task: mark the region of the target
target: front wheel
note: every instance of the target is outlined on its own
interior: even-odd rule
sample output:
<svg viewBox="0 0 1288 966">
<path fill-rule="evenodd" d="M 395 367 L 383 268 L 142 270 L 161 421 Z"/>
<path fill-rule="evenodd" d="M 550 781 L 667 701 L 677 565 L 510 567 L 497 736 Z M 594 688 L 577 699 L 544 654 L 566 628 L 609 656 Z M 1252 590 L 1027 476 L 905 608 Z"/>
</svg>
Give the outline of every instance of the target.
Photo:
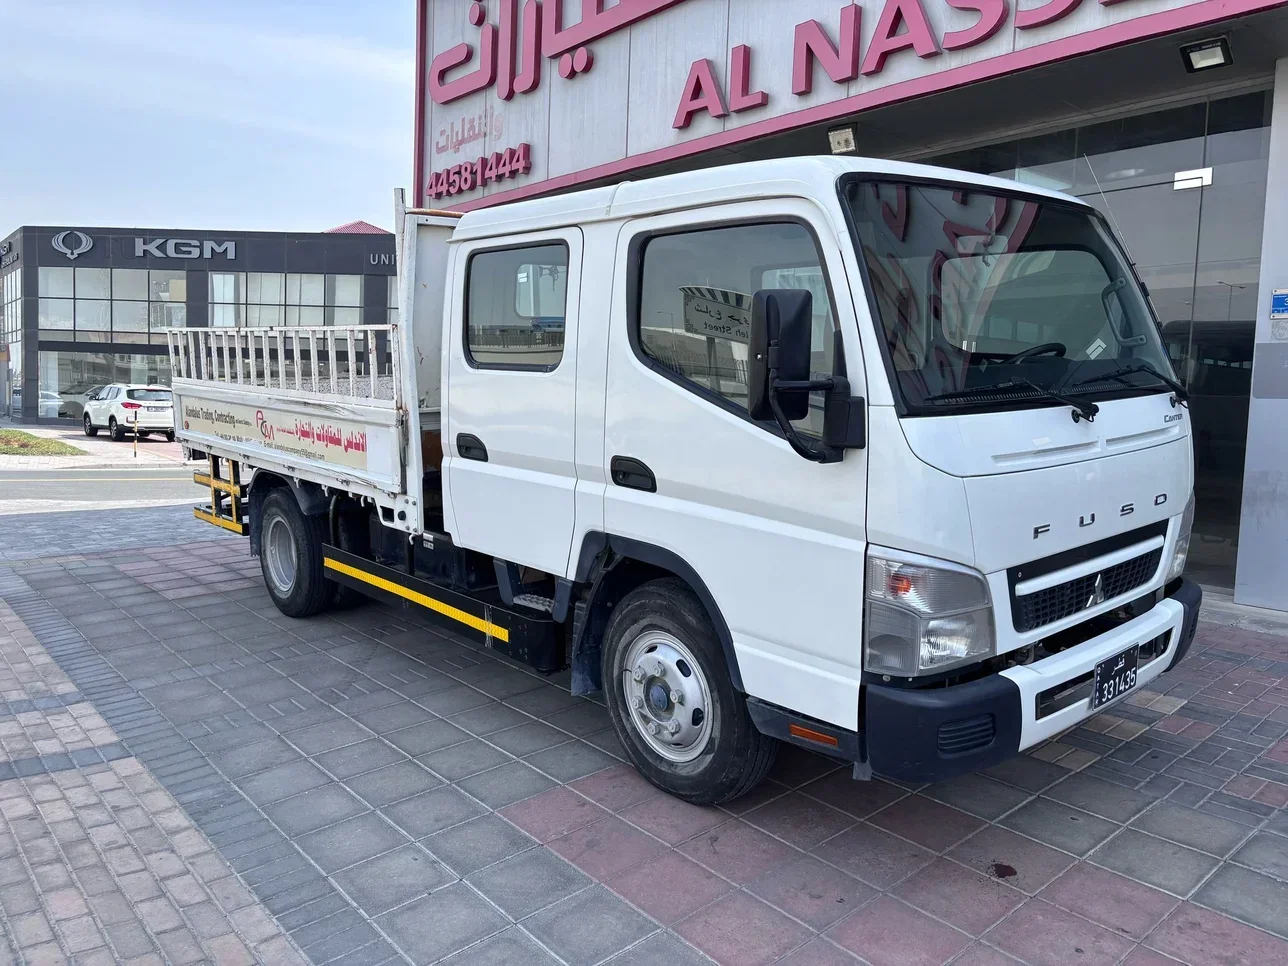
<svg viewBox="0 0 1288 966">
<path fill-rule="evenodd" d="M 110 417 L 109 422 L 109 434 L 111 439 L 118 442 L 123 441 L 125 437 L 123 429 L 118 422 L 115 417 Z"/>
<path fill-rule="evenodd" d="M 87 412 L 85 413 L 83 422 L 85 435 L 89 437 L 95 437 L 98 433 L 98 429 L 93 426 L 90 416 Z"/>
<path fill-rule="evenodd" d="M 315 615 L 325 609 L 331 598 L 332 586 L 324 575 L 321 525 L 317 517 L 305 516 L 292 493 L 288 488 L 278 488 L 271 491 L 264 500 L 261 517 L 261 539 L 260 550 L 261 566 L 267 589 L 279 611 L 291 617 L 306 617 Z"/>
<path fill-rule="evenodd" d="M 774 761 L 778 742 L 758 732 L 748 713 L 745 697 L 733 689 L 719 639 L 702 605 L 682 581 L 667 579 L 644 584 L 627 595 L 615 609 L 605 633 L 602 674 L 607 702 L 616 733 L 636 767 L 653 785 L 694 804 L 715 805 L 737 798 L 758 784 Z"/>
</svg>

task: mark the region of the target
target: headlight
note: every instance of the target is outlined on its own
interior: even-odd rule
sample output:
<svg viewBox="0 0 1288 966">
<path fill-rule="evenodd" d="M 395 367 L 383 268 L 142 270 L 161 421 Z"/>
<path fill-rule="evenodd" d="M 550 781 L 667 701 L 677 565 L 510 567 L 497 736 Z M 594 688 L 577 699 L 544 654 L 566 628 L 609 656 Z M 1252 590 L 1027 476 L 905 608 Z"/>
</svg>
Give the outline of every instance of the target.
<svg viewBox="0 0 1288 966">
<path fill-rule="evenodd" d="M 1192 492 L 1181 519 L 1173 554 L 1165 581 L 1169 582 L 1181 576 L 1186 564 L 1190 542 L 1195 510 L 1195 499 Z"/>
<path fill-rule="evenodd" d="M 912 676 L 935 672 L 992 655 L 995 649 L 992 608 L 987 585 L 980 574 L 957 565 L 890 550 L 872 549 L 868 554 L 865 611 L 865 645 L 864 666 L 868 671 L 895 676 Z"/>
</svg>

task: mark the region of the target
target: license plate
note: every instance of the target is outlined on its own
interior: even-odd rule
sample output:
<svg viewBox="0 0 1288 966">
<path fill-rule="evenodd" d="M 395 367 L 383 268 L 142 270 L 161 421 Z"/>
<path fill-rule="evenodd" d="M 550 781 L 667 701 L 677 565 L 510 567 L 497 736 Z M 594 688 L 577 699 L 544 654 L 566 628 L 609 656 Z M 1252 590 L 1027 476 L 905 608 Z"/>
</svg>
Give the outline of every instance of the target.
<svg viewBox="0 0 1288 966">
<path fill-rule="evenodd" d="M 1123 695 L 1134 688 L 1137 682 L 1138 645 L 1134 645 L 1126 650 L 1097 664 L 1094 673 L 1094 688 L 1092 697 L 1091 708 L 1095 709 Z"/>
<path fill-rule="evenodd" d="M 156 407 L 150 406 L 146 408 L 148 412 L 156 412 L 158 413 L 167 411 L 166 407 Z"/>
</svg>

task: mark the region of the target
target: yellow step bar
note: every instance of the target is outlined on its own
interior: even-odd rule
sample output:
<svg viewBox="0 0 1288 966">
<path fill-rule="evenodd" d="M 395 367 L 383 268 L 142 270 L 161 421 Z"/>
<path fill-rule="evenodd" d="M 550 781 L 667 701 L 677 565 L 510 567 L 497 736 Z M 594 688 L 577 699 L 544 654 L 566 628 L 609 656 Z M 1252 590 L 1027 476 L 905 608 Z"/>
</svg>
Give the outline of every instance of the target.
<svg viewBox="0 0 1288 966">
<path fill-rule="evenodd" d="M 246 498 L 246 489 L 239 479 L 239 465 L 234 461 L 228 459 L 228 474 L 226 478 L 220 474 L 222 458 L 208 453 L 209 468 L 207 473 L 194 472 L 193 481 L 209 489 L 210 503 L 208 507 L 194 507 L 194 517 L 210 524 L 243 536 L 248 534 L 247 522 L 243 518 L 243 502 Z"/>
</svg>

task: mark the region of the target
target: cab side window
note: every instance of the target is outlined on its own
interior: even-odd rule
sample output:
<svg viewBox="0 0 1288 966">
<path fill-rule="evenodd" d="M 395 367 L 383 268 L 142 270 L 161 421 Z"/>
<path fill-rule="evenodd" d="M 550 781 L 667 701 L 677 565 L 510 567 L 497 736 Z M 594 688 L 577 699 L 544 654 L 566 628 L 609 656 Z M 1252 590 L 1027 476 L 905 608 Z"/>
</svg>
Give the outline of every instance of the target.
<svg viewBox="0 0 1288 966">
<path fill-rule="evenodd" d="M 829 377 L 833 371 L 835 317 L 822 261 L 812 234 L 801 223 L 783 222 L 730 226 L 654 236 L 644 244 L 641 269 L 636 337 L 639 353 L 657 369 L 703 395 L 714 396 L 722 405 L 746 412 L 748 405 L 747 363 L 752 294 L 759 289 L 780 288 L 806 289 L 813 295 L 812 377 Z M 823 397 L 814 393 L 807 417 L 795 424 L 799 432 L 822 434 Z"/>
<path fill-rule="evenodd" d="M 466 355 L 471 364 L 480 368 L 550 371 L 557 367 L 563 355 L 568 267 L 568 249 L 562 242 L 474 253 L 469 259 L 467 272 Z"/>
</svg>

